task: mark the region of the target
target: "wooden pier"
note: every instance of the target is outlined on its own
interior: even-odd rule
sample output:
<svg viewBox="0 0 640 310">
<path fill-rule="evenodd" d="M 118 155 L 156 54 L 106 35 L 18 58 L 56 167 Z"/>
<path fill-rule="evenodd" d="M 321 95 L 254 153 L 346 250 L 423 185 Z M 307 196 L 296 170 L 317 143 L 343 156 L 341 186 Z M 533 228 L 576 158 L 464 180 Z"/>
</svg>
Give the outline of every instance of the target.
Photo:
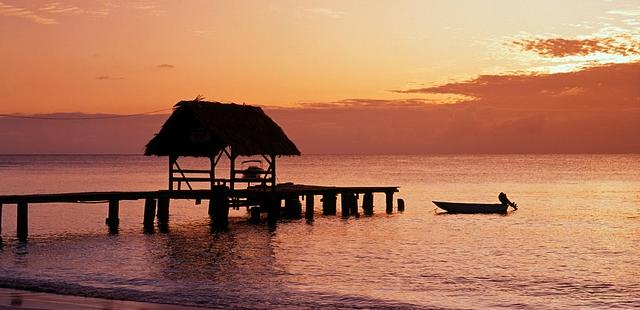
<svg viewBox="0 0 640 310">
<path fill-rule="evenodd" d="M 119 224 L 119 201 L 136 200 L 144 200 L 143 221 L 144 231 L 153 231 L 155 223 L 162 227 L 168 225 L 170 201 L 180 199 L 209 200 L 209 214 L 215 227 L 221 229 L 227 229 L 230 208 L 247 208 L 250 221 L 259 223 L 261 214 L 266 213 L 269 224 L 275 224 L 279 218 L 298 219 L 304 217 L 313 219 L 315 212 L 315 196 L 321 197 L 323 215 L 337 215 L 337 197 L 341 197 L 341 217 L 360 216 L 358 201 L 362 196 L 361 209 L 365 215 L 373 215 L 373 194 L 385 194 L 385 211 L 389 214 L 393 212 L 393 197 L 399 187 L 345 187 L 305 185 L 285 183 L 276 185 L 274 190 L 265 191 L 259 187 L 252 187 L 231 191 L 227 186 L 217 186 L 212 189 L 200 190 L 170 190 L 119 192 L 90 192 L 22 195 L 10 195 L 0 196 L 0 238 L 2 231 L 2 205 L 13 204 L 17 205 L 16 228 L 18 240 L 27 240 L 29 228 L 28 213 L 30 204 L 55 203 L 90 203 L 103 202 L 107 207 L 107 216 L 105 221 L 110 233 L 117 233 Z M 404 211 L 404 200 L 398 199 L 398 211 Z M 304 213 L 301 200 L 305 201 Z"/>
<path fill-rule="evenodd" d="M 362 195 L 362 210 L 365 215 L 373 215 L 374 203 L 374 194 L 385 194 L 385 212 L 393 213 L 393 197 L 399 187 L 346 187 L 303 185 L 288 183 L 276 184 L 276 161 L 279 156 L 301 156 L 300 151 L 279 126 L 258 107 L 253 106 L 202 101 L 199 97 L 194 100 L 178 102 L 174 107 L 174 111 L 156 134 L 145 147 L 145 156 L 168 156 L 168 189 L 156 191 L 68 193 L 0 196 L 0 237 L 1 233 L 2 204 L 17 204 L 17 235 L 20 240 L 27 240 L 29 226 L 28 219 L 29 204 L 40 203 L 87 203 L 104 202 L 108 207 L 106 223 L 111 233 L 117 233 L 119 222 L 119 203 L 124 200 L 144 200 L 143 224 L 145 231 L 153 231 L 156 220 L 161 230 L 168 225 L 170 201 L 177 199 L 194 199 L 198 205 L 202 200 L 209 200 L 208 214 L 216 228 L 227 229 L 230 208 L 247 207 L 251 222 L 259 222 L 262 214 L 266 212 L 269 224 L 275 224 L 279 218 L 302 218 L 302 209 L 301 199 L 305 201 L 304 215 L 309 219 L 314 218 L 315 196 L 322 196 L 322 215 L 337 215 L 337 197 L 340 196 L 341 217 L 360 216 L 358 201 Z M 209 169 L 182 169 L 178 161 L 181 156 L 208 159 Z M 220 175 L 220 160 L 228 160 L 228 173 Z M 404 211 L 404 201 L 398 198 L 398 211 Z"/>
</svg>

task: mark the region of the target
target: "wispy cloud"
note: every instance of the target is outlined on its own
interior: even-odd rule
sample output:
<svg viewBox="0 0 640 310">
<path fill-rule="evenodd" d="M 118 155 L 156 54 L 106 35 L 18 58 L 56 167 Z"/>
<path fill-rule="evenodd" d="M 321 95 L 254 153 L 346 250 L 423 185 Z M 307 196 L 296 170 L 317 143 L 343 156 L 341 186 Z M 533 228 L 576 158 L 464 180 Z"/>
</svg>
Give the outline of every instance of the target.
<svg viewBox="0 0 640 310">
<path fill-rule="evenodd" d="M 174 65 L 163 63 L 165 64 L 161 64 L 157 66 L 157 68 L 166 69 L 172 69 L 176 67 Z"/>
<path fill-rule="evenodd" d="M 106 81 L 111 80 L 124 80 L 124 77 L 117 77 L 105 75 L 103 75 L 95 77 L 96 80 Z"/>
<path fill-rule="evenodd" d="M 640 7 L 639 9 L 621 10 L 613 10 L 607 11 L 608 14 L 626 16 L 640 16 Z"/>
<path fill-rule="evenodd" d="M 640 43 L 629 36 L 616 36 L 618 37 L 602 38 L 576 39 L 555 38 L 539 39 L 526 39 L 510 42 L 523 50 L 534 52 L 541 56 L 546 57 L 584 56 L 596 53 L 601 53 L 626 56 L 640 54 Z"/>
<path fill-rule="evenodd" d="M 307 9 L 307 12 L 311 13 L 315 15 L 320 16 L 334 18 L 342 18 L 345 14 L 345 12 L 343 11 L 326 8 L 316 7 L 318 8 L 313 8 Z"/>
<path fill-rule="evenodd" d="M 91 15 L 104 16 L 109 15 L 113 6 L 107 3 L 103 3 L 102 7 L 98 8 L 90 8 L 92 9 L 82 8 L 74 5 L 70 5 L 58 2 L 53 2 L 39 8 L 38 10 L 44 13 L 50 14 L 81 15 Z"/>
<path fill-rule="evenodd" d="M 55 19 L 47 17 L 40 15 L 33 11 L 23 7 L 19 7 L 7 4 L 0 2 L 0 15 L 16 17 L 23 18 L 39 24 L 48 25 L 58 24 L 58 21 Z"/>
</svg>

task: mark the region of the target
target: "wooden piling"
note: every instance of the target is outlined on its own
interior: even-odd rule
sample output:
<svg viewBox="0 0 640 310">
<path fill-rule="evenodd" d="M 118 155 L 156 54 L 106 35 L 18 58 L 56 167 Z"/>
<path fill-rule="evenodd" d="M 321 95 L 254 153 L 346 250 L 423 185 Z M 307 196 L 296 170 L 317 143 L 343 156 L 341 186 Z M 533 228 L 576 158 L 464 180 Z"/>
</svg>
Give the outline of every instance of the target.
<svg viewBox="0 0 640 310">
<path fill-rule="evenodd" d="M 24 241 L 27 239 L 28 233 L 28 204 L 25 202 L 19 202 L 17 205 L 17 236 L 19 240 Z"/>
<path fill-rule="evenodd" d="M 349 197 L 353 194 L 344 192 L 342 193 L 341 194 L 341 216 L 344 217 L 349 217 L 350 215 L 351 205 L 350 207 L 351 201 L 351 197 Z"/>
<path fill-rule="evenodd" d="M 372 192 L 368 192 L 363 195 L 363 202 L 362 207 L 365 215 L 372 215 L 374 206 L 373 203 L 373 197 L 374 197 Z"/>
<path fill-rule="evenodd" d="M 106 224 L 110 226 L 117 226 L 119 223 L 119 200 L 109 200 L 108 207 L 108 216 L 105 221 Z"/>
<path fill-rule="evenodd" d="M 385 193 L 386 199 L 386 213 L 389 214 L 393 213 L 393 198 L 394 192 L 387 192 Z"/>
<path fill-rule="evenodd" d="M 213 196 L 211 200 L 213 202 L 214 208 L 213 212 L 214 214 L 213 222 L 215 229 L 220 230 L 227 229 L 228 225 L 229 209 L 230 205 L 229 202 L 229 194 L 227 189 L 222 187 L 217 187 L 213 192 Z"/>
<path fill-rule="evenodd" d="M 397 200 L 397 208 L 398 212 L 403 212 L 405 209 L 405 204 L 403 199 L 399 198 Z"/>
<path fill-rule="evenodd" d="M 280 198 L 276 197 L 269 197 L 265 198 L 265 203 L 267 207 L 268 215 L 268 221 L 269 225 L 275 225 L 277 221 L 280 217 L 280 206 L 281 202 Z"/>
<path fill-rule="evenodd" d="M 168 196 L 160 196 L 158 197 L 157 208 L 157 215 L 158 223 L 163 224 L 167 224 L 169 220 L 169 214 L 170 200 Z"/>
<path fill-rule="evenodd" d="M 356 193 L 352 193 L 349 198 L 350 198 L 350 205 L 349 203 L 350 210 L 350 214 L 355 216 L 358 217 L 359 217 L 358 203 L 359 195 Z"/>
<path fill-rule="evenodd" d="M 314 213 L 314 195 L 312 194 L 307 194 L 305 197 L 305 218 L 308 219 L 313 219 Z"/>
<path fill-rule="evenodd" d="M 261 212 L 260 207 L 255 206 L 251 208 L 250 209 L 250 222 L 255 223 L 259 223 L 260 221 Z"/>
<path fill-rule="evenodd" d="M 297 195 L 295 196 L 290 196 L 286 198 L 285 197 L 284 217 L 286 218 L 297 219 L 301 218 L 302 214 L 302 208 L 301 204 Z"/>
<path fill-rule="evenodd" d="M 0 205 L 0 239 L 1 241 L 2 231 L 2 214 L 3 208 L 1 202 Z"/>
<path fill-rule="evenodd" d="M 215 213 L 215 206 L 214 199 L 210 197 L 209 202 L 208 211 L 208 215 L 211 217 L 209 218 L 213 218 Z"/>
<path fill-rule="evenodd" d="M 156 201 L 155 199 L 151 197 L 147 197 L 145 200 L 144 211 L 144 218 L 143 223 L 145 227 L 153 227 L 154 223 L 154 219 L 156 212 Z"/>
<path fill-rule="evenodd" d="M 336 195 L 333 191 L 329 193 L 323 193 L 322 200 L 323 206 L 323 215 L 336 215 L 336 199 L 337 201 Z"/>
</svg>

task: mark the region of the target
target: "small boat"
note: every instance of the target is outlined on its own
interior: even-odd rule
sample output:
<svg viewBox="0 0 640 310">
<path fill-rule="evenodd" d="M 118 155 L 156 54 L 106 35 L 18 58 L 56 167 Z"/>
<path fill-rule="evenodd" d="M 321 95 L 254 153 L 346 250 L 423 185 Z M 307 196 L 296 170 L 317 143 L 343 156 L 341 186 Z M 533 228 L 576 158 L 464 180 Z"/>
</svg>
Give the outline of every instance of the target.
<svg viewBox="0 0 640 310">
<path fill-rule="evenodd" d="M 461 213 L 465 214 L 484 213 L 507 213 L 508 206 L 510 206 L 517 210 L 517 204 L 510 201 L 505 194 L 501 192 L 498 196 L 498 198 L 501 203 L 492 204 L 486 203 L 466 203 L 452 202 L 432 201 L 435 205 L 449 213 Z"/>
<path fill-rule="evenodd" d="M 506 213 L 509 205 L 503 204 L 472 203 L 447 202 L 437 201 L 432 201 L 435 205 L 449 213 L 461 213 L 465 214 L 482 213 Z"/>
</svg>

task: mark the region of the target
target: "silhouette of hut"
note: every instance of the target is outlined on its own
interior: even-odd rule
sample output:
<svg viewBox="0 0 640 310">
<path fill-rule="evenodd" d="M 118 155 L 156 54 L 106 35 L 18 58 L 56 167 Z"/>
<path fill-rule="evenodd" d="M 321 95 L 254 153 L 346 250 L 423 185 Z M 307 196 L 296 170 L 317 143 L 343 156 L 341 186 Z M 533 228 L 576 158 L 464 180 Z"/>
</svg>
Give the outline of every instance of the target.
<svg viewBox="0 0 640 310">
<path fill-rule="evenodd" d="M 300 156 L 300 151 L 277 124 L 258 107 L 231 103 L 209 102 L 197 98 L 192 101 L 182 101 L 176 104 L 173 112 L 155 136 L 146 144 L 145 155 L 169 156 L 169 190 L 174 190 L 174 183 L 177 183 L 177 189 L 181 189 L 181 183 L 186 183 L 191 190 L 193 182 L 208 182 L 212 188 L 217 185 L 228 185 L 232 190 L 238 182 L 247 183 L 258 182 L 273 189 L 276 183 L 276 156 Z M 180 156 L 209 158 L 211 163 L 210 170 L 182 170 L 177 162 Z M 236 169 L 236 160 L 240 156 L 262 156 L 267 164 L 266 170 L 250 170 Z M 226 156 L 230 161 L 229 179 L 216 178 L 215 168 L 222 156 Z M 199 177 L 191 177 L 195 173 Z"/>
</svg>

